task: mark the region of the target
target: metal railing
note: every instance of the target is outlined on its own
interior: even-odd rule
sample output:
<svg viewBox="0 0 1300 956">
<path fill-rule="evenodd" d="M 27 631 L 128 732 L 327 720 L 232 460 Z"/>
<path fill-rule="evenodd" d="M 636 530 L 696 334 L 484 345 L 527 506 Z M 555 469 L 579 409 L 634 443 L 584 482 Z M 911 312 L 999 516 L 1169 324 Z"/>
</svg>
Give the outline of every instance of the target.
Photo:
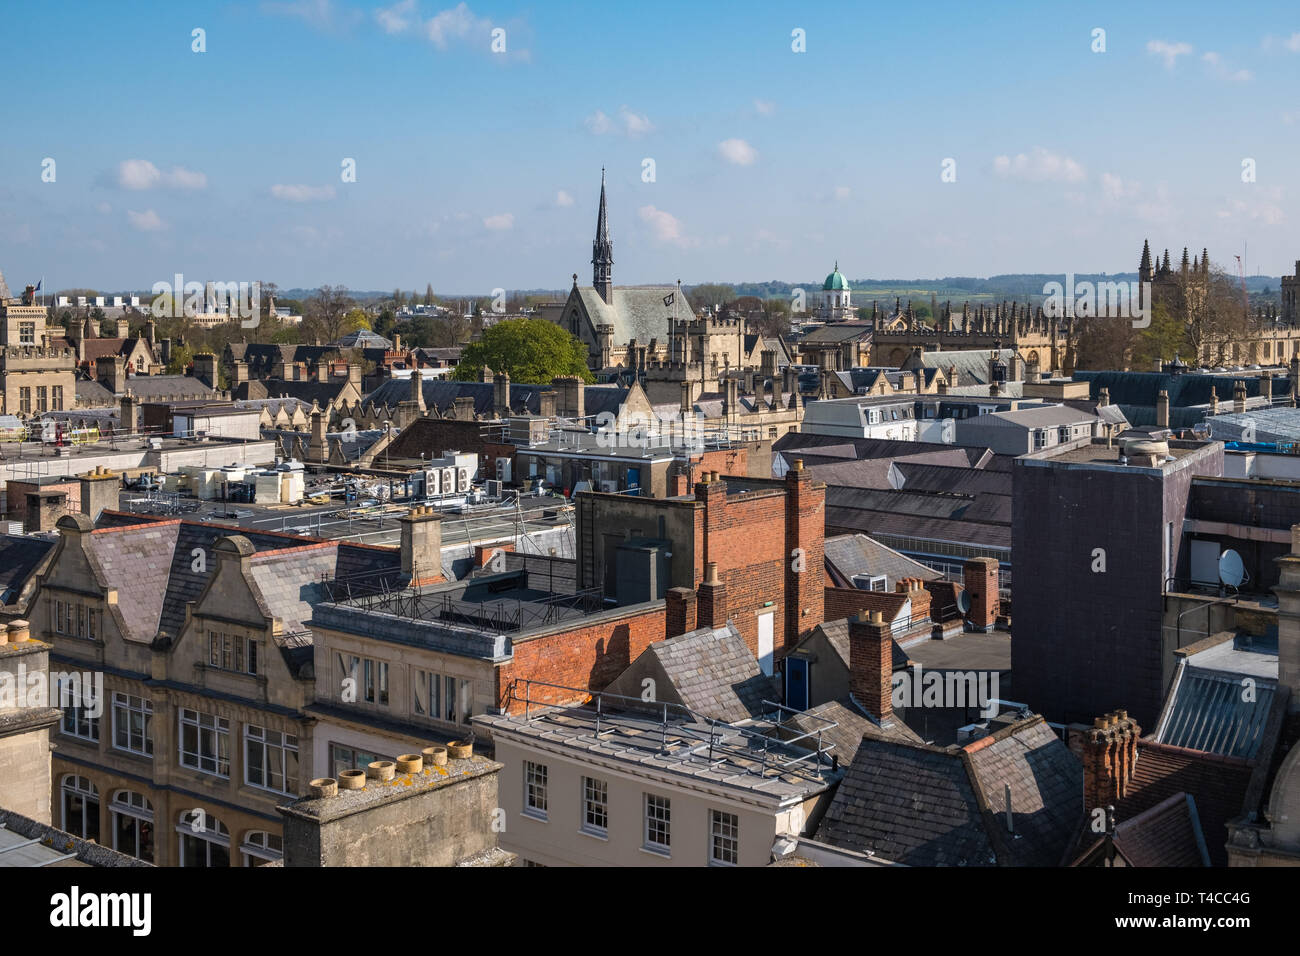
<svg viewBox="0 0 1300 956">
<path fill-rule="evenodd" d="M 523 719 L 527 724 L 562 715 L 568 728 L 583 711 L 592 721 L 592 735 L 598 738 L 617 732 L 620 719 L 639 718 L 658 725 L 658 755 L 686 760 L 701 757 L 715 770 L 729 763 L 735 766 L 734 776 L 753 775 L 768 779 L 772 773 L 791 773 L 803 778 L 820 780 L 823 772 L 838 767 L 838 758 L 831 755 L 833 744 L 824 744 L 822 734 L 838 725 L 835 721 L 796 711 L 764 699 L 762 706 L 814 721 L 823 726 L 788 739 L 702 715 L 680 704 L 654 701 L 521 678 L 510 683 L 504 705 L 507 713 L 511 702 L 524 703 Z M 534 699 L 533 687 L 560 691 L 562 699 Z M 642 749 L 650 736 L 639 732 L 636 738 Z M 815 740 L 815 747 L 794 747 L 794 743 Z M 686 746 L 670 750 L 670 732 L 672 741 Z M 637 749 L 634 744 L 628 744 L 627 750 Z M 775 727 L 785 726 L 778 720 Z"/>
</svg>

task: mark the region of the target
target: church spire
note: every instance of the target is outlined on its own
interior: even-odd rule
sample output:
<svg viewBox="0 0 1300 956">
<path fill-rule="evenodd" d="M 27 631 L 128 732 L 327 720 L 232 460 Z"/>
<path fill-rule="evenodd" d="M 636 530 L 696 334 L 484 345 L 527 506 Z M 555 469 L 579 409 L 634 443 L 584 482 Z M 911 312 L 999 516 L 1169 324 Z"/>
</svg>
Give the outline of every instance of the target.
<svg viewBox="0 0 1300 956">
<path fill-rule="evenodd" d="M 593 286 L 605 302 L 610 303 L 612 296 L 612 243 L 609 237 L 606 198 L 605 171 L 602 167 L 602 178 L 596 234 L 593 244 Z"/>
</svg>

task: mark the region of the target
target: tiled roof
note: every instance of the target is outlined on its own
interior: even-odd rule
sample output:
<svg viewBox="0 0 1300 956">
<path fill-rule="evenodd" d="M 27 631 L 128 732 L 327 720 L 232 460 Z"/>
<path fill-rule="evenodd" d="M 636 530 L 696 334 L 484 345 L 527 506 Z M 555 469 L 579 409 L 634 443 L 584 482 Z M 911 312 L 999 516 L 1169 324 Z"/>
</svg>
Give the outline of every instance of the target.
<svg viewBox="0 0 1300 956">
<path fill-rule="evenodd" d="M 613 342 L 620 348 L 633 338 L 641 345 L 648 345 L 653 338 L 665 342 L 669 335 L 668 320 L 673 314 L 673 305 L 665 306 L 662 299 L 671 293 L 675 293 L 681 298 L 677 305 L 677 315 L 682 318 L 691 318 L 693 311 L 686 294 L 671 286 L 613 287 L 612 302 L 607 305 L 596 290 L 590 287 L 579 287 L 575 290 L 579 296 L 588 315 L 594 325 L 610 324 L 614 327 Z"/>
<path fill-rule="evenodd" d="M 101 581 L 118 591 L 117 606 L 127 630 L 126 638 L 150 643 L 157 634 L 165 603 L 172 564 L 181 523 L 174 520 L 98 530 L 87 537 L 87 554 Z M 187 564 L 193 559 L 186 553 Z M 183 621 L 183 604 L 179 613 Z"/>
<path fill-rule="evenodd" d="M 426 408 L 432 413 L 435 408 L 444 415 L 450 412 L 457 398 L 468 397 L 474 399 L 474 414 L 487 418 L 495 417 L 496 395 L 494 383 L 464 382 L 427 378 L 422 381 L 422 392 Z M 617 413 L 619 406 L 627 397 L 628 389 L 619 387 L 587 386 L 584 390 L 585 413 L 589 416 L 604 412 Z M 386 381 L 366 397 L 365 402 L 376 407 L 394 407 L 409 399 L 410 381 L 404 378 Z M 552 388 L 551 384 L 510 384 L 509 401 L 512 410 L 525 409 L 534 415 L 540 412 L 540 393 Z"/>
<path fill-rule="evenodd" d="M 1211 862 L 1194 799 L 1189 794 L 1176 794 L 1163 802 L 1132 818 L 1116 825 L 1113 840 L 1115 846 L 1129 864 L 1136 867 L 1209 867 Z"/>
<path fill-rule="evenodd" d="M 79 378 L 75 381 L 75 392 L 78 405 L 90 407 L 107 406 L 113 406 L 116 400 L 114 394 L 105 387 L 97 382 Z"/>
<path fill-rule="evenodd" d="M 323 383 L 318 381 L 287 381 L 280 379 L 266 379 L 264 380 L 251 380 L 241 384 L 232 390 L 232 398 L 241 401 L 275 398 L 285 396 L 298 400 L 309 406 L 315 401 L 322 410 L 333 403 L 347 384 L 343 379 Z"/>
<path fill-rule="evenodd" d="M 783 726 L 804 733 L 818 735 L 799 743 L 813 750 L 816 746 L 831 747 L 831 757 L 838 757 L 841 767 L 852 763 L 864 737 L 877 740 L 891 740 L 921 744 L 923 740 L 901 720 L 895 719 L 884 728 L 860 711 L 850 697 L 835 701 L 828 701 L 786 719 Z M 835 726 L 828 729 L 823 721 L 833 721 Z"/>
<path fill-rule="evenodd" d="M 48 537 L 0 534 L 0 604 L 10 604 L 18 597 L 31 578 L 36 573 L 55 546 L 55 540 Z"/>
<path fill-rule="evenodd" d="M 728 722 L 740 722 L 763 714 L 763 700 L 776 701 L 779 693 L 775 681 L 761 672 L 756 659 L 734 626 L 730 624 L 722 629 L 704 628 L 652 644 L 642 653 L 656 658 L 674 688 L 682 704 L 696 713 Z"/>
<path fill-rule="evenodd" d="M 975 793 L 958 753 L 932 747 L 864 738 L 816 833 L 817 840 L 912 866 L 993 866 L 997 861 L 982 820 Z"/>
<path fill-rule="evenodd" d="M 1217 756 L 1146 740 L 1138 743 L 1138 754 L 1129 791 L 1116 805 L 1116 824 L 1134 817 L 1177 794 L 1188 793 L 1194 797 L 1212 865 L 1226 866 L 1227 822 L 1243 813 L 1246 792 L 1254 769 L 1254 763 L 1237 758 Z"/>
<path fill-rule="evenodd" d="M 816 837 L 832 844 L 914 866 L 1058 865 L 1082 823 L 1082 769 L 1075 758 L 1040 717 L 1033 717 L 959 749 L 863 738 L 854 760 L 820 826 Z M 1013 832 L 1006 828 L 1007 786 L 1010 790 Z"/>
<path fill-rule="evenodd" d="M 1221 403 L 1231 407 L 1235 380 L 1244 380 L 1248 399 L 1260 395 L 1260 380 L 1256 376 L 1228 373 L 1217 375 L 1190 373 L 1175 375 L 1162 372 L 1076 371 L 1073 380 L 1089 382 L 1090 398 L 1097 401 L 1101 387 L 1107 387 L 1111 404 L 1154 408 L 1159 390 L 1168 391 L 1171 409 L 1210 404 L 1212 392 L 1216 392 Z"/>
<path fill-rule="evenodd" d="M 851 587 L 853 575 L 883 575 L 887 577 L 886 590 L 893 591 L 896 581 L 910 577 L 931 580 L 941 578 L 940 574 L 927 566 L 913 560 L 863 534 L 850 534 L 825 538 L 824 553 L 827 570 L 838 579 L 839 586 Z"/>
<path fill-rule="evenodd" d="M 135 397 L 144 400 L 159 399 L 163 400 L 179 397 L 206 399 L 216 399 L 220 397 L 218 392 L 194 377 L 182 375 L 146 375 L 127 378 L 126 387 Z"/>
<path fill-rule="evenodd" d="M 817 626 L 825 636 L 834 651 L 841 659 L 845 668 L 848 668 L 850 662 L 848 623 L 847 619 L 833 621 L 826 621 Z M 897 641 L 891 639 L 892 647 L 892 666 L 894 671 L 907 668 L 910 662 L 907 653 L 898 645 Z"/>
</svg>

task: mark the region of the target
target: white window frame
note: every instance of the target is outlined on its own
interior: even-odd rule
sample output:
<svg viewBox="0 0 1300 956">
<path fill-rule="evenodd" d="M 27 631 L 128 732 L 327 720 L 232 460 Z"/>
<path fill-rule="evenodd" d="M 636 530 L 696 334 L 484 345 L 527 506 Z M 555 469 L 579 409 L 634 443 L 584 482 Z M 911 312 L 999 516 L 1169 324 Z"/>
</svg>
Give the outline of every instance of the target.
<svg viewBox="0 0 1300 956">
<path fill-rule="evenodd" d="M 211 854 L 213 845 L 225 848 L 229 857 L 230 845 L 230 836 L 228 830 L 221 821 L 204 810 L 204 828 L 196 830 L 193 825 L 193 809 L 181 811 L 178 824 L 175 829 L 178 836 L 178 866 L 185 867 L 185 841 L 187 837 L 197 840 L 205 844 L 205 868 L 212 868 Z"/>
<path fill-rule="evenodd" d="M 608 835 L 609 810 L 608 781 L 584 775 L 581 779 L 582 792 L 580 829 L 586 834 L 606 839 Z M 592 823 L 593 815 L 603 819 L 603 823 Z"/>
<path fill-rule="evenodd" d="M 297 796 L 300 781 L 301 765 L 298 735 L 250 724 L 244 724 L 244 782 L 248 786 L 274 793 Z M 257 782 L 251 778 L 254 764 L 250 754 L 254 747 L 260 747 L 262 752 L 261 767 L 265 782 Z M 277 788 L 270 782 L 277 771 L 273 766 L 278 755 L 278 773 L 283 787 Z M 293 768 L 291 774 L 289 756 L 294 755 Z"/>
<path fill-rule="evenodd" d="M 73 774 L 69 774 L 62 777 L 60 784 L 60 818 L 62 830 L 84 839 L 90 838 L 87 832 L 86 824 L 91 815 L 88 811 L 88 801 L 93 800 L 96 805 L 94 815 L 96 826 L 96 839 L 103 835 L 99 833 L 100 796 L 98 789 L 92 781 L 87 778 Z M 81 817 L 80 826 L 75 829 L 68 824 L 67 799 L 69 795 L 79 796 L 81 800 Z"/>
<path fill-rule="evenodd" d="M 263 864 L 253 863 L 254 859 L 269 862 L 274 862 L 283 859 L 283 842 L 281 837 L 266 831 L 247 831 L 240 846 L 241 860 L 243 867 L 254 867 Z M 270 845 L 272 840 L 280 844 L 279 850 Z"/>
<path fill-rule="evenodd" d="M 152 757 L 154 748 L 151 730 L 153 712 L 151 700 L 120 692 L 114 692 L 112 704 L 112 735 L 111 744 L 114 749 L 142 756 Z M 127 718 L 138 713 L 142 718 L 143 749 L 130 746 L 133 733 L 128 720 L 127 727 L 127 746 L 118 744 L 119 708 Z M 140 706 L 136 706 L 131 702 L 138 702 Z"/>
<path fill-rule="evenodd" d="M 178 749 L 180 766 L 213 776 L 228 779 L 230 772 L 230 731 L 228 719 L 188 708 L 178 708 Z M 190 755 L 185 752 L 185 729 L 188 725 L 195 729 L 197 749 Z M 211 735 L 212 756 L 204 756 L 203 743 L 205 735 Z M 202 766 L 204 760 L 212 760 L 216 770 L 208 770 Z M 225 743 L 224 773 L 222 769 L 221 742 L 224 737 Z M 195 762 L 187 762 L 187 756 L 191 756 Z M 187 719 L 187 715 L 194 715 L 194 719 Z M 204 717 L 211 723 L 205 725 Z"/>
<path fill-rule="evenodd" d="M 643 849 L 664 856 L 671 856 L 671 798 L 646 792 L 643 801 Z M 663 842 L 650 839 L 655 830 L 662 830 Z"/>
<path fill-rule="evenodd" d="M 80 702 L 69 706 L 61 706 L 65 698 L 71 696 L 71 692 L 65 693 L 64 688 L 70 684 L 66 677 L 61 677 L 58 683 L 58 700 L 63 712 L 59 725 L 61 734 L 84 741 L 95 743 L 100 742 L 100 717 L 83 716 L 85 697 L 84 689 Z M 69 730 L 67 724 L 71 712 L 73 727 Z"/>
<path fill-rule="evenodd" d="M 154 824 L 154 814 L 152 805 L 145 795 L 137 791 L 121 789 L 114 793 L 110 803 L 110 817 L 122 816 L 132 820 L 135 833 L 136 854 L 126 854 L 138 859 L 145 859 L 138 854 L 142 844 L 140 828 L 142 823 Z M 110 819 L 113 835 L 113 849 L 119 852 L 126 853 L 119 845 L 119 828 L 117 820 Z M 154 856 L 156 857 L 157 843 L 155 828 L 154 836 Z M 139 803 L 132 801 L 131 797 L 139 798 Z"/>
<path fill-rule="evenodd" d="M 525 815 L 544 822 L 548 820 L 548 810 L 549 804 L 548 783 L 549 777 L 547 765 L 526 760 L 523 769 L 523 811 Z M 534 799 L 540 795 L 540 804 Z"/>
<path fill-rule="evenodd" d="M 713 866 L 739 866 L 739 814 L 709 808 L 709 833 L 710 837 L 709 864 Z M 731 860 L 719 855 L 719 845 L 723 846 L 725 855 L 728 842 L 730 846 Z"/>
</svg>

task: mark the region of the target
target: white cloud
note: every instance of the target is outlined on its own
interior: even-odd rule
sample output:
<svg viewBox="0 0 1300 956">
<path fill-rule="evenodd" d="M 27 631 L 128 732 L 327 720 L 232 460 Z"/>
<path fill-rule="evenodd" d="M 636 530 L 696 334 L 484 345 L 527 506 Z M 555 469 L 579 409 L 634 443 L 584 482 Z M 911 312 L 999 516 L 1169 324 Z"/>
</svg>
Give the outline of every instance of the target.
<svg viewBox="0 0 1300 956">
<path fill-rule="evenodd" d="M 758 155 L 756 150 L 743 139 L 733 138 L 720 142 L 717 147 L 719 155 L 725 160 L 733 164 L 747 166 L 755 163 Z"/>
<path fill-rule="evenodd" d="M 555 200 L 555 205 L 559 207 L 568 207 L 574 205 L 574 199 L 571 194 L 564 190 L 558 190 Z"/>
<path fill-rule="evenodd" d="M 1119 176 L 1107 172 L 1102 174 L 1101 179 L 1102 190 L 1106 198 L 1117 201 L 1133 197 L 1138 194 L 1141 184 L 1130 180 L 1125 180 Z"/>
<path fill-rule="evenodd" d="M 835 199 L 840 200 L 848 199 L 851 194 L 851 190 L 850 187 L 844 186 L 836 186 L 834 192 Z"/>
<path fill-rule="evenodd" d="M 513 227 L 514 217 L 512 213 L 504 213 L 483 218 L 483 224 L 488 230 L 501 231 L 508 230 Z"/>
<path fill-rule="evenodd" d="M 1203 54 L 1202 59 L 1213 71 L 1220 78 L 1232 82 L 1245 82 L 1252 79 L 1252 74 L 1249 70 L 1243 69 L 1234 71 L 1226 64 L 1221 55 L 1213 51 L 1209 51 Z"/>
<path fill-rule="evenodd" d="M 165 224 L 154 210 L 150 209 L 142 212 L 138 212 L 131 210 L 127 211 L 128 220 L 132 227 L 141 231 L 159 231 L 165 228 Z"/>
<path fill-rule="evenodd" d="M 264 2 L 261 8 L 264 13 L 291 17 L 302 20 L 311 26 L 323 30 L 329 30 L 354 24 L 362 16 L 359 12 L 340 7 L 331 0 L 296 0 L 296 2 Z"/>
<path fill-rule="evenodd" d="M 1083 166 L 1069 157 L 1054 153 L 1042 147 L 1034 147 L 1029 154 L 1020 153 L 1013 156 L 1003 155 L 994 159 L 994 171 L 1001 177 L 1031 182 L 1079 182 L 1087 177 Z"/>
<path fill-rule="evenodd" d="M 1166 68 L 1172 70 L 1175 66 L 1178 56 L 1188 55 L 1193 52 L 1193 47 L 1189 44 L 1182 42 L 1171 43 L 1163 40 L 1150 40 L 1146 47 L 1148 53 L 1161 58 Z"/>
<path fill-rule="evenodd" d="M 754 99 L 753 104 L 756 111 L 762 115 L 772 115 L 776 109 L 776 104 L 771 101 L 767 101 L 759 99 Z"/>
<path fill-rule="evenodd" d="M 417 12 L 415 0 L 402 0 L 390 7 L 378 9 L 375 13 L 375 19 L 386 33 L 390 35 L 396 35 L 404 32 L 419 18 L 411 16 Z"/>
<path fill-rule="evenodd" d="M 628 136 L 634 137 L 653 131 L 653 126 L 646 115 L 636 113 L 623 104 L 620 108 L 619 114 L 624 124 L 624 130 Z"/>
<path fill-rule="evenodd" d="M 622 133 L 631 139 L 648 133 L 654 130 L 654 126 L 645 114 L 636 112 L 626 105 L 619 107 L 617 122 L 607 114 L 598 109 L 583 121 L 590 133 L 598 135 L 614 132 Z"/>
<path fill-rule="evenodd" d="M 111 205 L 106 202 L 99 202 L 96 207 L 97 210 L 100 214 L 105 215 L 111 213 L 112 209 Z"/>
<path fill-rule="evenodd" d="M 681 243 L 683 239 L 680 221 L 675 216 L 663 210 L 658 209 L 653 205 L 647 205 L 639 208 L 638 213 L 641 220 L 649 225 L 656 239 L 663 242 Z"/>
<path fill-rule="evenodd" d="M 139 191 L 149 189 L 159 185 L 170 188 L 183 189 L 204 189 L 208 183 L 204 173 L 177 166 L 173 167 L 164 174 L 151 161 L 140 159 L 133 159 L 120 162 L 113 178 L 117 185 L 122 188 Z"/>
<path fill-rule="evenodd" d="M 447 50 L 451 39 L 462 39 L 476 32 L 486 35 L 490 30 L 492 21 L 475 16 L 466 3 L 462 2 L 455 7 L 437 13 L 422 26 L 428 40 L 441 50 Z"/>
<path fill-rule="evenodd" d="M 270 189 L 272 197 L 286 201 L 299 203 L 332 199 L 335 195 L 335 190 L 333 186 L 322 186 L 318 187 L 302 184 L 273 184 Z"/>
</svg>

